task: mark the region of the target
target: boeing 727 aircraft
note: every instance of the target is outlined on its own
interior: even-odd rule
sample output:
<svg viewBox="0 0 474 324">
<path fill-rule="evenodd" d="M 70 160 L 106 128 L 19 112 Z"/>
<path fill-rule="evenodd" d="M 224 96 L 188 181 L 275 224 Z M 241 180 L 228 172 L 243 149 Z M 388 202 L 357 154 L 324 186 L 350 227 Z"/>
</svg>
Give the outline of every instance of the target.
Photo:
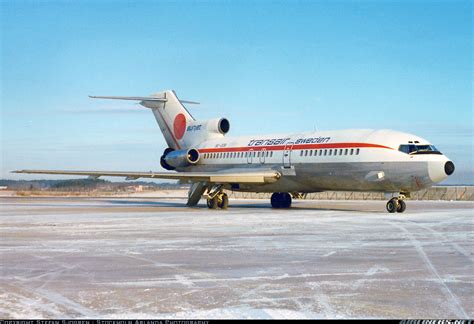
<svg viewBox="0 0 474 324">
<path fill-rule="evenodd" d="M 12 172 L 21 173 L 75 175 L 87 175 L 91 177 L 110 176 L 124 177 L 128 180 L 143 178 L 173 179 L 192 183 L 188 196 L 187 206 L 196 206 L 203 194 L 207 194 L 207 206 L 211 209 L 227 209 L 228 197 L 223 190 L 272 193 L 271 204 L 273 208 L 290 208 L 293 198 L 309 193 L 331 190 L 340 191 L 364 191 L 383 192 L 392 195 L 386 206 L 389 213 L 402 212 L 407 208 L 404 199 L 409 197 L 411 192 L 426 188 L 443 180 L 454 172 L 454 164 L 431 144 L 427 140 L 411 134 L 389 130 L 366 130 L 362 129 L 237 137 L 226 136 L 230 128 L 230 122 L 224 118 L 202 121 L 196 120 L 182 104 L 197 104 L 191 101 L 179 100 L 173 90 L 157 92 L 149 97 L 90 96 L 94 98 L 138 101 L 142 106 L 151 109 L 168 145 L 161 158 L 161 167 L 172 172 L 65 171 L 59 170 L 20 170 Z"/>
</svg>

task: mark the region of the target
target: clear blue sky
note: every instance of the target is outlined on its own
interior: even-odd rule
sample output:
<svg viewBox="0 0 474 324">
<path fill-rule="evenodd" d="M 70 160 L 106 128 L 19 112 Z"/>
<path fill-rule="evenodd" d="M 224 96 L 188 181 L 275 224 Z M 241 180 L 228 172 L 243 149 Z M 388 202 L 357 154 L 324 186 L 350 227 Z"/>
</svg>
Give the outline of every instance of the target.
<svg viewBox="0 0 474 324">
<path fill-rule="evenodd" d="M 198 119 L 226 116 L 231 120 L 231 135 L 353 128 L 389 128 L 413 133 L 428 139 L 456 162 L 457 170 L 450 183 L 474 183 L 473 158 L 472 64 L 473 10 L 471 1 L 168 1 L 4 1 L 1 5 L 1 178 L 45 178 L 41 176 L 12 175 L 7 172 L 20 168 L 123 170 L 138 171 L 159 169 L 159 157 L 166 146 L 151 112 L 130 102 L 96 101 L 87 98 L 88 94 L 109 95 L 145 95 L 164 89 L 175 89 L 181 98 L 200 101 L 202 105 L 189 107 Z"/>
</svg>

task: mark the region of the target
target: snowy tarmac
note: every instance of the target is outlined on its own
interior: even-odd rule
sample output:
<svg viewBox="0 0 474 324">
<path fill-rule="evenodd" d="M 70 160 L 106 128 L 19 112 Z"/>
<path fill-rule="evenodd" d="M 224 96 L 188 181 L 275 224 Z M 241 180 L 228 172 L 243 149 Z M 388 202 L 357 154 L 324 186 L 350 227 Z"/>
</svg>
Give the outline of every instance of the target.
<svg viewBox="0 0 474 324">
<path fill-rule="evenodd" d="M 209 211 L 201 200 L 200 208 L 185 208 L 183 199 L 83 198 L 24 198 L 0 197 L 0 318 L 470 318 L 474 317 L 473 202 L 436 202 L 407 201 L 407 212 L 400 214 L 387 214 L 384 201 L 295 201 L 291 210 L 272 210 L 267 200 L 231 200 L 228 211 Z"/>
</svg>

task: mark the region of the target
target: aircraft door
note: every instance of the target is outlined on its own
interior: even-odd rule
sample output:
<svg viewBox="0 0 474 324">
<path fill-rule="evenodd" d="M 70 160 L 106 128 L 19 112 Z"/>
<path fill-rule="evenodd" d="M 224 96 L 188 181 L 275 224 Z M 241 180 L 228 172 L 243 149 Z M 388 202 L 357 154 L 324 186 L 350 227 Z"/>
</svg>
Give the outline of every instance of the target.
<svg viewBox="0 0 474 324">
<path fill-rule="evenodd" d="M 267 152 L 265 148 L 263 149 L 258 153 L 260 154 L 259 157 L 259 161 L 261 164 L 265 164 L 265 155 Z"/>
<path fill-rule="evenodd" d="M 291 168 L 291 158 L 292 148 L 294 144 L 294 142 L 289 142 L 285 145 L 283 153 L 283 167 L 286 168 Z"/>
<path fill-rule="evenodd" d="M 254 153 L 253 149 L 251 149 L 246 153 L 248 153 L 247 158 L 247 162 L 248 164 L 252 164 L 253 157 L 252 156 Z"/>
</svg>

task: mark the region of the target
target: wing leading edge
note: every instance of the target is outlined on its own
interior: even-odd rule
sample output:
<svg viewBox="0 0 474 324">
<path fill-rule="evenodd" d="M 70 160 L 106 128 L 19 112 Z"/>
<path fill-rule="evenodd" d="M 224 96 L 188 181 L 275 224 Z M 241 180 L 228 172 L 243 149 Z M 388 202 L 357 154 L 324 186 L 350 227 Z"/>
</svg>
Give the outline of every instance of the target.
<svg viewBox="0 0 474 324">
<path fill-rule="evenodd" d="M 167 172 L 163 173 L 157 172 L 127 172 L 105 171 L 78 171 L 56 170 L 16 170 L 11 173 L 42 174 L 71 175 L 88 176 L 94 178 L 98 178 L 102 176 L 124 177 L 128 180 L 135 180 L 141 178 L 150 178 L 176 180 L 185 180 L 193 182 L 202 182 L 223 184 L 227 183 L 256 184 L 260 184 L 273 183 L 279 180 L 282 175 L 278 172 L 273 170 L 257 171 L 250 171 L 246 170 L 241 172 L 236 172 L 236 169 L 232 172 L 197 172 L 177 173 Z"/>
</svg>

